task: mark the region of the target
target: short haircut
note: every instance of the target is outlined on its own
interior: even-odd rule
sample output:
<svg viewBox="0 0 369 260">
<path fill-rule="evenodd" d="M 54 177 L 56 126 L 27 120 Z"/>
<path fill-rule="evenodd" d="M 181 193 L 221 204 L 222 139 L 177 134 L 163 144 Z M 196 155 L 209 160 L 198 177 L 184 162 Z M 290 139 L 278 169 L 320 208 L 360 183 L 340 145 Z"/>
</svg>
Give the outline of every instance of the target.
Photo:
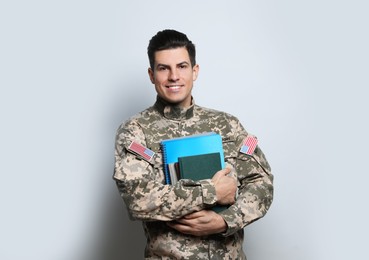
<svg viewBox="0 0 369 260">
<path fill-rule="evenodd" d="M 155 61 L 155 52 L 159 51 L 184 47 L 187 49 L 192 67 L 196 65 L 196 54 L 195 45 L 190 41 L 186 35 L 182 33 L 175 30 L 168 29 L 160 31 L 154 36 L 151 39 L 148 46 L 147 51 L 149 59 L 151 69 L 154 69 Z"/>
</svg>

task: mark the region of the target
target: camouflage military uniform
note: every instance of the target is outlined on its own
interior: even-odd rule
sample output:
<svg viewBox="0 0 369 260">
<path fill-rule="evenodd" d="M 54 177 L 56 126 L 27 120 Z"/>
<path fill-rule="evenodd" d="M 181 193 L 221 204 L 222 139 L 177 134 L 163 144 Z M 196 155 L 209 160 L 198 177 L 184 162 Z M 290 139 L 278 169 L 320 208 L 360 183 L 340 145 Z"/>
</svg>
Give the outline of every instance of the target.
<svg viewBox="0 0 369 260">
<path fill-rule="evenodd" d="M 145 259 L 246 259 L 242 249 L 243 239 L 243 227 L 264 216 L 272 203 L 273 193 L 273 180 L 268 163 L 258 146 L 251 156 L 239 152 L 242 142 L 248 134 L 234 116 L 221 112 L 201 107 L 194 104 L 186 110 L 167 105 L 164 101 L 158 98 L 155 105 L 140 113 L 121 125 L 117 131 L 115 160 L 116 159 L 114 176 L 120 193 L 126 204 L 131 219 L 142 220 L 147 241 L 145 252 Z M 215 188 L 209 180 L 202 180 L 197 182 L 189 180 L 181 180 L 174 185 L 164 185 L 164 179 L 162 155 L 160 147 L 160 140 L 201 133 L 210 131 L 218 132 L 222 137 L 226 163 L 233 166 L 238 178 L 238 196 L 235 204 L 220 213 L 228 225 L 226 232 L 219 234 L 201 237 L 197 237 L 183 234 L 167 226 L 165 222 L 177 219 L 189 213 L 212 207 L 216 202 Z M 132 141 L 138 142 L 156 153 L 153 159 L 148 161 L 130 152 L 127 148 Z"/>
</svg>

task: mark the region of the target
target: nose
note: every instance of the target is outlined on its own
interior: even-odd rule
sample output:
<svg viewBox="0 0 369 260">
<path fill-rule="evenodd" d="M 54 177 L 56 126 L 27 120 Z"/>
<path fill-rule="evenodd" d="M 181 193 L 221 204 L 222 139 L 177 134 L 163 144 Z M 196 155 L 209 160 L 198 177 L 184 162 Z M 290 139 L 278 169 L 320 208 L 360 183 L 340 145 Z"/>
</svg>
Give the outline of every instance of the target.
<svg viewBox="0 0 369 260">
<path fill-rule="evenodd" d="M 177 81 L 179 78 L 179 74 L 177 70 L 175 69 L 173 70 L 171 70 L 169 76 L 169 80 L 172 81 Z"/>
</svg>

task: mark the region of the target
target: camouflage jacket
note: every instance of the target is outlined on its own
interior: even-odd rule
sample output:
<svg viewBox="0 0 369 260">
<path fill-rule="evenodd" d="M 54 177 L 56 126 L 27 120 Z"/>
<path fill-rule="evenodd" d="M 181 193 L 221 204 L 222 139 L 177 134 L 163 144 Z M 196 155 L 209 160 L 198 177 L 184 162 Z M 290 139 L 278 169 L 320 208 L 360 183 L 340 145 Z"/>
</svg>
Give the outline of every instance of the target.
<svg viewBox="0 0 369 260">
<path fill-rule="evenodd" d="M 168 105 L 159 97 L 154 105 L 133 117 L 121 125 L 117 132 L 116 138 L 114 179 L 132 220 L 142 220 L 147 241 L 145 252 L 145 259 L 246 259 L 242 249 L 243 243 L 243 227 L 264 216 L 272 203 L 273 195 L 273 177 L 268 163 L 258 146 L 252 155 L 243 154 L 239 151 L 243 141 L 248 134 L 241 125 L 237 118 L 229 114 L 210 109 L 204 108 L 194 104 L 186 110 Z M 236 202 L 227 209 L 219 213 L 224 219 L 228 227 L 224 233 L 202 237 L 198 237 L 182 234 L 168 227 L 165 222 L 180 218 L 189 213 L 209 208 L 216 203 L 215 189 L 210 180 L 193 181 L 189 180 L 181 180 L 174 185 L 164 185 L 163 159 L 159 141 L 166 139 L 197 134 L 210 131 L 218 133 L 222 136 L 223 145 L 226 163 L 234 167 L 238 180 L 238 194 Z M 133 140 L 155 152 L 155 156 L 150 160 L 145 159 L 130 152 L 128 147 Z"/>
</svg>

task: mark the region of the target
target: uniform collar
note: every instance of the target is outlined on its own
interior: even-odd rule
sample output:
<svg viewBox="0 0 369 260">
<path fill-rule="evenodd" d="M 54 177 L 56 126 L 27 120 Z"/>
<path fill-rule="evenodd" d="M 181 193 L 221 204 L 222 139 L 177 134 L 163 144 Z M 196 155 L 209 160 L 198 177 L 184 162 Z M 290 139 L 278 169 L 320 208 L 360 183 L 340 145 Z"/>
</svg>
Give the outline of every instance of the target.
<svg viewBox="0 0 369 260">
<path fill-rule="evenodd" d="M 193 117 L 194 104 L 194 100 L 192 97 L 192 103 L 190 107 L 185 109 L 167 102 L 158 96 L 156 102 L 154 106 L 165 118 L 174 120 L 191 119 L 189 118 Z"/>
</svg>

